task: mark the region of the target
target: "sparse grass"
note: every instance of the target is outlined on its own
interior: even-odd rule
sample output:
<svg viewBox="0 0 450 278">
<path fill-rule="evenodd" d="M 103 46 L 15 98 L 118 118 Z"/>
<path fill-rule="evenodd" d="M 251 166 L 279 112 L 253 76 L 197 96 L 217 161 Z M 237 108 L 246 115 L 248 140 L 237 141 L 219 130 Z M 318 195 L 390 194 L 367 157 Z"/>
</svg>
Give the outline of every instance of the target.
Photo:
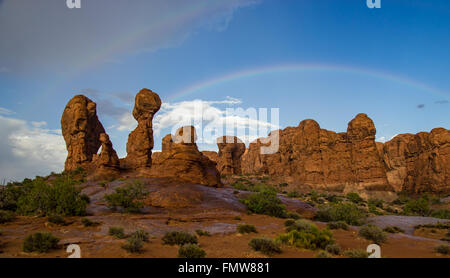
<svg viewBox="0 0 450 278">
<path fill-rule="evenodd" d="M 127 251 L 131 253 L 138 253 L 142 251 L 144 242 L 140 237 L 136 236 L 131 236 L 123 246 L 122 244 L 122 248 Z"/>
<path fill-rule="evenodd" d="M 83 218 L 82 220 L 81 218 L 81 221 L 84 227 L 94 227 L 100 225 L 100 222 L 93 221 L 87 218 Z"/>
<path fill-rule="evenodd" d="M 368 225 L 364 226 L 360 229 L 358 234 L 362 237 L 375 243 L 379 245 L 380 245 L 386 241 L 387 239 L 386 233 L 382 231 L 379 227 L 372 225 Z"/>
<path fill-rule="evenodd" d="M 431 216 L 436 218 L 445 219 L 450 219 L 450 210 L 448 209 L 440 209 L 438 210 L 434 210 L 431 212 Z"/>
<path fill-rule="evenodd" d="M 384 227 L 383 231 L 389 233 L 404 233 L 404 230 L 396 226 L 389 226 L 385 228 Z"/>
<path fill-rule="evenodd" d="M 241 234 L 250 233 L 257 233 L 256 227 L 254 225 L 244 224 L 239 224 L 237 227 L 237 232 Z"/>
<path fill-rule="evenodd" d="M 341 249 L 340 245 L 335 243 L 336 244 L 331 244 L 327 245 L 325 249 L 328 253 L 336 255 L 339 255 L 341 253 Z"/>
<path fill-rule="evenodd" d="M 207 231 L 202 230 L 198 229 L 197 231 L 196 229 L 196 234 L 199 236 L 206 236 L 208 237 L 212 235 Z"/>
<path fill-rule="evenodd" d="M 59 215 L 53 215 L 48 217 L 48 222 L 58 225 L 66 225 L 66 222 L 63 216 Z"/>
<path fill-rule="evenodd" d="M 202 258 L 206 257 L 206 252 L 196 244 L 186 244 L 179 247 L 178 256 L 180 258 L 195 259 Z"/>
<path fill-rule="evenodd" d="M 13 212 L 4 210 L 0 210 L 0 224 L 3 224 L 8 222 L 12 222 L 15 218 L 15 216 Z"/>
<path fill-rule="evenodd" d="M 247 199 L 241 200 L 248 208 L 252 213 L 262 214 L 282 218 L 286 217 L 286 207 L 284 206 L 274 190 L 263 190 L 263 191 L 251 194 Z"/>
<path fill-rule="evenodd" d="M 331 230 L 341 229 L 344 230 L 349 230 L 349 225 L 346 223 L 342 221 L 334 221 L 336 222 L 331 222 L 327 223 L 327 228 L 329 228 Z"/>
<path fill-rule="evenodd" d="M 366 218 L 366 214 L 354 204 L 347 203 L 341 203 L 339 204 L 333 204 L 326 206 L 320 207 L 315 216 L 315 220 L 326 222 L 330 222 L 343 221 L 350 225 L 354 225 L 359 226 L 364 224 Z"/>
<path fill-rule="evenodd" d="M 267 238 L 254 238 L 249 242 L 249 246 L 255 251 L 258 251 L 266 255 L 271 255 L 276 253 L 280 253 L 282 252 L 280 247 L 274 240 Z"/>
<path fill-rule="evenodd" d="M 29 253 L 34 252 L 45 253 L 52 249 L 57 249 L 57 245 L 59 241 L 59 238 L 53 236 L 52 234 L 48 233 L 41 233 L 40 232 L 30 235 L 28 235 L 25 239 L 22 247 L 23 251 Z"/>
<path fill-rule="evenodd" d="M 325 251 L 320 251 L 316 254 L 315 258 L 332 258 L 332 255 Z"/>
<path fill-rule="evenodd" d="M 436 247 L 435 246 L 435 251 L 438 253 L 446 255 L 449 255 L 450 253 L 450 246 L 448 245 L 440 245 Z"/>
<path fill-rule="evenodd" d="M 288 233 L 278 235 L 276 240 L 284 244 L 290 245 L 301 248 L 312 249 L 312 250 L 319 249 L 324 249 L 328 245 L 334 243 L 333 234 L 327 229 L 320 230 L 317 226 L 309 222 L 302 220 L 298 220 L 292 225 L 287 228 Z"/>
<path fill-rule="evenodd" d="M 110 227 L 108 233 L 108 235 L 115 237 L 115 238 L 122 239 L 126 238 L 126 236 L 123 228 L 121 227 Z"/>
<path fill-rule="evenodd" d="M 170 245 L 176 245 L 193 244 L 197 244 L 198 240 L 196 236 L 186 232 L 182 231 L 181 232 L 173 231 L 174 232 L 169 232 L 165 234 L 163 238 L 162 237 L 163 244 Z"/>
<path fill-rule="evenodd" d="M 414 227 L 416 229 L 425 228 L 429 228 L 446 229 L 450 229 L 450 222 L 446 223 L 443 223 L 439 222 L 435 224 L 430 224 L 418 225 Z"/>
<path fill-rule="evenodd" d="M 148 194 L 148 193 L 143 182 L 139 180 L 135 180 L 128 182 L 126 186 L 121 188 L 116 188 L 114 193 L 109 194 L 105 195 L 105 199 L 109 208 L 116 209 L 120 207 L 124 209 L 124 211 L 130 213 L 134 213 L 139 212 L 144 205 L 143 201 Z"/>
<path fill-rule="evenodd" d="M 143 242 L 149 242 L 149 233 L 142 229 L 139 229 L 129 235 L 131 239 L 132 238 L 135 238 L 141 240 Z"/>
<path fill-rule="evenodd" d="M 346 250 L 343 255 L 349 258 L 368 258 L 368 254 L 369 255 L 365 250 L 359 249 L 349 249 L 351 250 Z"/>
</svg>

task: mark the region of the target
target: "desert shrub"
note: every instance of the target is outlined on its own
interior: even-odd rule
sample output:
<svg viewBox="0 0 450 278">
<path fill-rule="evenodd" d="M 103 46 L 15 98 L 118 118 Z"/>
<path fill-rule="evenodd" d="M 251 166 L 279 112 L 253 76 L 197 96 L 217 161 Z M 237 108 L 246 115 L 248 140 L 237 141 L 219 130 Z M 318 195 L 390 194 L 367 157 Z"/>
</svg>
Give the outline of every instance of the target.
<svg viewBox="0 0 450 278">
<path fill-rule="evenodd" d="M 435 224 L 430 224 L 418 225 L 413 228 L 417 229 L 424 228 L 428 228 L 445 229 L 450 229 L 450 222 L 446 223 L 443 223 L 439 222 Z"/>
<path fill-rule="evenodd" d="M 256 227 L 253 225 L 245 224 L 241 224 L 237 226 L 237 229 L 238 233 L 244 234 L 245 233 L 257 233 Z"/>
<path fill-rule="evenodd" d="M 300 194 L 296 191 L 290 191 L 292 192 L 288 192 L 287 197 L 292 198 L 296 198 L 300 196 Z"/>
<path fill-rule="evenodd" d="M 267 215 L 277 217 L 286 217 L 286 209 L 279 198 L 277 196 L 276 192 L 272 190 L 263 190 L 263 191 L 251 194 L 247 199 L 241 201 L 247 206 L 250 211 L 254 213 Z"/>
<path fill-rule="evenodd" d="M 351 193 L 346 194 L 346 198 L 350 201 L 356 204 L 358 204 L 364 202 L 364 200 L 359 194 L 354 192 L 349 192 Z"/>
<path fill-rule="evenodd" d="M 59 215 L 52 215 L 48 217 L 48 222 L 58 225 L 66 225 L 66 222 L 63 216 Z"/>
<path fill-rule="evenodd" d="M 343 221 L 350 225 L 355 225 L 359 226 L 364 224 L 366 216 L 364 212 L 355 205 L 349 203 L 345 204 L 344 202 L 340 204 L 333 204 L 326 206 L 320 207 L 315 216 L 315 219 L 319 221 L 328 222 L 339 221 Z"/>
<path fill-rule="evenodd" d="M 300 220 L 302 219 L 295 221 L 293 224 L 286 227 L 286 232 L 289 232 L 293 230 L 301 231 L 305 230 L 308 231 L 312 229 L 313 229 L 314 224 L 306 220 Z"/>
<path fill-rule="evenodd" d="M 368 258 L 368 254 L 369 255 L 365 250 L 359 249 L 349 249 L 351 250 L 346 250 L 343 255 L 349 258 Z"/>
<path fill-rule="evenodd" d="M 196 229 L 196 234 L 199 236 L 208 236 L 208 237 L 212 235 L 207 231 L 202 230 L 198 229 L 197 231 Z"/>
<path fill-rule="evenodd" d="M 296 226 L 296 230 L 291 228 L 289 232 L 285 234 L 281 234 L 276 238 L 279 242 L 301 248 L 312 249 L 324 249 L 328 245 L 334 243 L 333 234 L 327 229 L 321 230 L 315 225 L 311 223 L 304 221 L 297 221 L 292 227 Z"/>
<path fill-rule="evenodd" d="M 148 194 L 143 183 L 139 180 L 135 180 L 130 182 L 124 187 L 120 188 L 116 188 L 114 193 L 109 194 L 105 195 L 105 199 L 109 208 L 116 209 L 121 206 L 126 212 L 138 212 L 144 205 L 143 201 Z"/>
<path fill-rule="evenodd" d="M 422 198 L 426 200 L 431 204 L 440 204 L 441 202 L 440 198 L 437 196 L 436 196 L 432 194 L 426 193 L 422 195 Z"/>
<path fill-rule="evenodd" d="M 317 192 L 314 190 L 313 190 L 309 193 L 310 199 L 311 201 L 317 203 L 318 201 L 319 196 L 318 192 Z"/>
<path fill-rule="evenodd" d="M 409 200 L 405 205 L 403 208 L 403 214 L 406 215 L 411 215 L 428 216 L 430 213 L 430 207 L 429 202 L 427 199 L 421 198 L 420 199 L 414 200 Z"/>
<path fill-rule="evenodd" d="M 292 226 L 295 222 L 295 220 L 291 219 L 289 219 L 285 221 L 284 226 L 287 227 Z"/>
<path fill-rule="evenodd" d="M 288 218 L 292 219 L 297 220 L 301 218 L 299 214 L 295 212 L 287 212 L 286 217 L 287 218 Z"/>
<path fill-rule="evenodd" d="M 4 210 L 0 210 L 0 224 L 2 224 L 13 221 L 15 218 L 15 216 L 13 212 Z"/>
<path fill-rule="evenodd" d="M 325 249 L 328 253 L 336 255 L 339 255 L 341 253 L 341 249 L 340 245 L 336 244 L 331 244 L 327 245 Z"/>
<path fill-rule="evenodd" d="M 282 187 L 287 187 L 288 185 L 288 183 L 280 183 L 279 186 Z"/>
<path fill-rule="evenodd" d="M 372 225 L 367 225 L 362 227 L 359 231 L 359 235 L 364 238 L 368 240 L 370 240 L 379 245 L 386 241 L 387 239 L 386 233 L 382 231 L 379 227 Z"/>
<path fill-rule="evenodd" d="M 383 231 L 389 233 L 405 233 L 403 232 L 405 231 L 400 228 L 396 226 L 389 226 L 385 228 L 384 227 Z"/>
<path fill-rule="evenodd" d="M 383 209 L 383 204 L 384 204 L 383 200 L 375 198 L 369 198 L 368 200 L 368 204 L 376 207 L 379 208 Z"/>
<path fill-rule="evenodd" d="M 407 203 L 411 200 L 408 196 L 404 195 L 400 195 L 397 199 L 392 202 L 392 204 L 397 205 L 403 205 Z"/>
<path fill-rule="evenodd" d="M 342 200 L 342 198 L 336 195 L 333 194 L 329 195 L 328 195 L 324 198 L 331 203 L 340 203 Z"/>
<path fill-rule="evenodd" d="M 179 247 L 178 256 L 180 258 L 194 259 L 203 258 L 206 256 L 206 252 L 202 249 L 196 244 L 186 244 Z"/>
<path fill-rule="evenodd" d="M 183 232 L 172 231 L 174 232 L 169 232 L 165 234 L 163 238 L 162 237 L 163 244 L 170 245 L 176 245 L 193 244 L 197 244 L 198 242 L 197 237 L 194 235 L 190 235 L 192 234 L 182 231 Z"/>
<path fill-rule="evenodd" d="M 271 255 L 275 253 L 281 253 L 281 249 L 277 243 L 273 240 L 268 238 L 254 238 L 249 242 L 249 246 L 255 251 L 258 251 L 262 253 L 267 255 Z"/>
<path fill-rule="evenodd" d="M 84 219 L 81 219 L 82 224 L 84 225 L 82 226 L 89 227 L 94 227 L 100 225 L 100 223 L 95 221 L 93 221 L 87 218 L 82 218 Z"/>
<path fill-rule="evenodd" d="M 325 251 L 320 251 L 316 254 L 315 258 L 332 258 L 332 255 Z"/>
<path fill-rule="evenodd" d="M 20 183 L 9 183 L 8 185 L 4 186 L 0 186 L 0 210 L 16 211 L 18 207 L 18 201 L 21 196 L 25 194 L 25 192 L 29 187 L 32 182 L 29 180 L 24 183 L 18 184 Z"/>
<path fill-rule="evenodd" d="M 349 230 L 349 227 L 347 223 L 342 221 L 334 221 L 336 222 L 331 222 L 327 223 L 327 228 L 329 228 L 331 230 L 340 229 L 345 230 Z"/>
<path fill-rule="evenodd" d="M 450 246 L 448 245 L 440 245 L 436 247 L 435 246 L 435 251 L 441 254 L 445 254 L 446 255 L 450 254 Z"/>
<path fill-rule="evenodd" d="M 368 212 L 371 213 L 372 213 L 376 215 L 383 215 L 383 212 L 379 211 L 378 207 L 372 204 L 369 204 L 368 207 Z"/>
<path fill-rule="evenodd" d="M 131 239 L 132 238 L 135 238 L 140 240 L 144 242 L 148 242 L 149 240 L 149 233 L 142 229 L 139 229 L 129 235 Z"/>
<path fill-rule="evenodd" d="M 138 253 L 142 251 L 143 246 L 143 242 L 144 242 L 140 237 L 136 236 L 131 236 L 123 246 L 122 244 L 122 248 L 127 251 L 131 253 Z"/>
<path fill-rule="evenodd" d="M 440 209 L 438 210 L 434 210 L 431 212 L 431 216 L 436 218 L 445 219 L 450 219 L 450 210 L 448 209 Z"/>
<path fill-rule="evenodd" d="M 235 216 L 233 219 L 234 220 L 236 220 L 239 221 L 243 219 L 239 216 Z"/>
<path fill-rule="evenodd" d="M 65 176 L 57 178 L 50 183 L 45 182 L 43 179 L 36 179 L 18 200 L 17 204 L 19 212 L 26 215 L 39 215 L 46 216 L 50 215 L 73 216 L 82 216 L 86 214 L 87 201 L 85 196 L 81 195 L 79 190 L 75 187 L 76 182 L 69 177 Z"/>
<path fill-rule="evenodd" d="M 110 227 L 108 233 L 108 235 L 115 237 L 119 239 L 124 239 L 126 236 L 123 228 L 121 227 Z"/>
<path fill-rule="evenodd" d="M 33 252 L 45 253 L 52 249 L 57 249 L 59 240 L 58 238 L 49 233 L 42 233 L 38 232 L 38 233 L 33 234 L 26 237 L 23 243 L 23 251 L 28 253 Z"/>
</svg>

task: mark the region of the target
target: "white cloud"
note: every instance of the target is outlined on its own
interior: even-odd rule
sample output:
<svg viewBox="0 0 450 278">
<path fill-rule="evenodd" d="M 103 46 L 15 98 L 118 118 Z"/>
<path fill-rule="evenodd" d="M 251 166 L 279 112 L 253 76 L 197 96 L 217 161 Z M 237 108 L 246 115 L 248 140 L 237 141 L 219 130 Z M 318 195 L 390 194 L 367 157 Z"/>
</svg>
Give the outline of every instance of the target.
<svg viewBox="0 0 450 278">
<path fill-rule="evenodd" d="M 2 143 L 0 145 L 0 179 L 8 181 L 11 180 L 21 180 L 27 177 L 33 177 L 37 175 L 47 175 L 53 171 L 58 172 L 62 171 L 64 167 L 64 163 L 67 153 L 64 140 L 61 134 L 61 130 L 53 130 L 45 128 L 46 122 L 35 122 L 29 123 L 25 121 L 9 117 L 0 116 L 0 139 Z"/>
<path fill-rule="evenodd" d="M 0 107 L 0 115 L 11 115 L 15 113 L 10 110 L 5 108 Z"/>
<path fill-rule="evenodd" d="M 147 51 L 152 51 L 178 45 L 199 28 L 206 28 L 220 31 L 226 27 L 236 9 L 256 3 L 255 0 L 159 0 L 104 0 L 84 1 L 81 9 L 68 9 L 64 0 L 3 0 L 0 5 L 0 33 L 2 37 L 0 41 L 0 60 L 6 68 L 16 70 L 47 70 L 63 72 L 70 69 L 76 71 L 89 66 L 120 61 L 126 55 Z"/>
</svg>

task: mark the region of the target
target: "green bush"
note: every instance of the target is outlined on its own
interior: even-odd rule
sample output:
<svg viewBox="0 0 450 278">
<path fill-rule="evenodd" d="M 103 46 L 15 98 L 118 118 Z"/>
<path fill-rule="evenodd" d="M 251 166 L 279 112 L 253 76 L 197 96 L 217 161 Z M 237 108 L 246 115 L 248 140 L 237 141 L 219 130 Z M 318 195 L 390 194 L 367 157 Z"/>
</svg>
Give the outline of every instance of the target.
<svg viewBox="0 0 450 278">
<path fill-rule="evenodd" d="M 428 216 L 430 213 L 430 208 L 429 201 L 423 198 L 416 200 L 409 200 L 405 205 L 403 209 L 403 214 L 406 215 L 410 215 L 417 216 L 415 215 L 424 216 Z"/>
<path fill-rule="evenodd" d="M 325 249 L 328 253 L 336 255 L 339 255 L 341 253 L 341 249 L 340 245 L 336 244 L 331 244 L 327 245 Z"/>
<path fill-rule="evenodd" d="M 130 234 L 130 238 L 135 238 L 141 240 L 143 242 L 148 242 L 149 240 L 149 233 L 142 229 L 139 229 L 134 232 Z"/>
<path fill-rule="evenodd" d="M 84 225 L 82 226 L 89 227 L 94 227 L 100 225 L 100 223 L 95 221 L 93 221 L 87 218 L 82 218 L 84 219 L 81 219 L 82 224 Z"/>
<path fill-rule="evenodd" d="M 389 226 L 385 228 L 384 227 L 383 231 L 389 233 L 405 233 L 403 232 L 405 231 L 400 228 L 396 226 Z"/>
<path fill-rule="evenodd" d="M 287 227 L 292 226 L 295 222 L 295 220 L 291 219 L 289 219 L 285 221 L 284 226 Z"/>
<path fill-rule="evenodd" d="M 237 227 L 237 229 L 238 233 L 242 234 L 249 233 L 257 233 L 256 227 L 254 225 L 244 224 L 239 224 Z"/>
<path fill-rule="evenodd" d="M 208 237 L 212 235 L 207 231 L 202 230 L 198 229 L 197 231 L 196 229 L 196 234 L 199 236 L 206 236 Z"/>
<path fill-rule="evenodd" d="M 255 251 L 258 251 L 266 255 L 271 255 L 275 253 L 282 253 L 281 249 L 277 243 L 271 239 L 267 238 L 254 238 L 249 242 L 249 246 Z"/>
<path fill-rule="evenodd" d="M 329 228 L 331 230 L 340 229 L 345 230 L 349 230 L 349 228 L 348 224 L 342 221 L 338 221 L 334 222 L 331 222 L 327 223 L 327 228 Z"/>
<path fill-rule="evenodd" d="M 368 254 L 369 255 L 365 250 L 359 249 L 349 249 L 351 250 L 346 250 L 343 255 L 349 258 L 368 258 Z"/>
<path fill-rule="evenodd" d="M 287 196 L 287 197 L 292 198 L 296 198 L 300 196 L 300 194 L 296 191 L 292 191 L 288 193 Z"/>
<path fill-rule="evenodd" d="M 122 227 L 110 227 L 108 233 L 108 235 L 118 238 L 118 239 L 122 239 L 126 238 L 126 236 Z"/>
<path fill-rule="evenodd" d="M 288 218 L 292 219 L 297 220 L 301 218 L 299 214 L 295 212 L 287 212 L 286 217 L 287 218 Z"/>
<path fill-rule="evenodd" d="M 180 258 L 194 259 L 203 258 L 206 256 L 206 252 L 202 249 L 196 244 L 186 244 L 179 247 L 178 256 Z"/>
<path fill-rule="evenodd" d="M 372 225 L 367 225 L 362 227 L 359 231 L 359 235 L 364 238 L 368 240 L 370 240 L 379 245 L 380 245 L 386 241 L 387 239 L 386 233 L 382 231 L 379 227 Z"/>
<path fill-rule="evenodd" d="M 123 208 L 125 212 L 133 213 L 134 212 L 139 212 L 144 205 L 143 201 L 148 194 L 143 183 L 139 180 L 135 180 L 130 182 L 124 187 L 120 188 L 116 188 L 114 193 L 109 194 L 105 195 L 105 199 L 109 208 L 116 209 L 119 207 Z"/>
<path fill-rule="evenodd" d="M 30 180 L 20 184 L 18 183 L 11 183 L 6 186 L 0 186 L 0 210 L 16 211 L 18 207 L 18 201 L 21 196 L 24 195 L 26 190 L 28 189 L 32 182 Z"/>
<path fill-rule="evenodd" d="M 58 225 L 66 225 L 66 222 L 63 216 L 59 215 L 53 215 L 48 217 L 48 222 Z"/>
<path fill-rule="evenodd" d="M 364 201 L 364 199 L 358 194 L 354 192 L 353 192 L 346 194 L 346 198 L 350 201 L 356 204 L 363 203 Z"/>
<path fill-rule="evenodd" d="M 383 204 L 384 204 L 383 200 L 375 198 L 369 198 L 368 200 L 368 204 L 376 207 L 379 208 L 383 209 Z"/>
<path fill-rule="evenodd" d="M 174 232 L 169 232 L 165 234 L 163 238 L 162 237 L 163 244 L 170 245 L 176 245 L 193 244 L 197 244 L 198 240 L 196 236 L 183 231 L 182 232 L 172 231 Z"/>
<path fill-rule="evenodd" d="M 233 219 L 233 220 L 240 221 L 243 219 L 239 216 L 235 216 Z"/>
<path fill-rule="evenodd" d="M 39 232 L 32 235 L 28 235 L 25 239 L 23 243 L 23 251 L 28 253 L 33 252 L 45 253 L 52 249 L 57 249 L 59 240 L 58 238 L 49 233 L 41 233 Z"/>
<path fill-rule="evenodd" d="M 76 182 L 68 177 L 65 176 L 54 179 L 50 184 L 41 179 L 36 179 L 18 200 L 17 204 L 19 212 L 26 215 L 39 215 L 46 216 L 50 215 L 73 216 L 82 216 L 86 214 L 87 201 L 85 196 L 81 195 L 79 190 L 75 187 Z"/>
<path fill-rule="evenodd" d="M 445 219 L 450 219 L 450 210 L 448 209 L 440 209 L 438 210 L 434 210 L 431 212 L 431 216 L 436 218 Z"/>
<path fill-rule="evenodd" d="M 281 201 L 277 196 L 276 192 L 272 190 L 263 190 L 263 191 L 256 193 L 251 194 L 247 199 L 241 201 L 247 206 L 250 211 L 254 213 L 267 215 L 276 217 L 280 217 L 282 218 L 286 217 L 286 208 Z"/>
<path fill-rule="evenodd" d="M 122 248 L 127 251 L 131 253 L 138 253 L 142 251 L 143 245 L 143 240 L 137 236 L 131 236 L 123 246 L 122 244 Z"/>
<path fill-rule="evenodd" d="M 343 221 L 350 225 L 354 225 L 359 226 L 365 223 L 366 215 L 363 211 L 353 204 L 345 203 L 339 204 L 333 204 L 326 206 L 320 207 L 315 216 L 315 220 L 326 222 L 330 222 Z"/>
<path fill-rule="evenodd" d="M 435 251 L 441 254 L 445 254 L 446 255 L 450 254 L 450 246 L 448 245 L 440 245 L 436 247 L 435 246 Z"/>
<path fill-rule="evenodd" d="M 404 195 L 401 195 L 401 196 L 392 202 L 392 204 L 397 205 L 403 205 L 407 203 L 411 200 L 408 196 Z"/>
<path fill-rule="evenodd" d="M 13 221 L 15 218 L 15 217 L 14 213 L 10 211 L 0 210 L 0 224 L 2 224 Z"/>
<path fill-rule="evenodd" d="M 284 244 L 290 245 L 301 248 L 312 249 L 324 249 L 328 245 L 334 243 L 333 234 L 327 229 L 321 230 L 315 225 L 311 223 L 304 221 L 297 221 L 294 225 L 290 227 L 290 231 L 285 234 L 280 234 L 276 240 Z"/>
<path fill-rule="evenodd" d="M 312 229 L 313 229 L 314 224 L 309 221 L 300 219 L 300 220 L 295 221 L 293 224 L 286 227 L 286 232 L 289 232 L 293 230 L 301 231 L 304 230 L 308 231 Z"/>
</svg>

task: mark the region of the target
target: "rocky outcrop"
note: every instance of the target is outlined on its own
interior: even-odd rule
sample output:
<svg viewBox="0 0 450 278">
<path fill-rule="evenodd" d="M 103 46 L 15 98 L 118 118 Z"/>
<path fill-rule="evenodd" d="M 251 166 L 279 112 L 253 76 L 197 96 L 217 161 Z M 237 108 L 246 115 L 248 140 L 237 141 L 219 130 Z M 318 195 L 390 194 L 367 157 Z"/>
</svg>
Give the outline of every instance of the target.
<svg viewBox="0 0 450 278">
<path fill-rule="evenodd" d="M 100 139 L 100 134 L 104 133 L 105 131 L 97 116 L 96 104 L 88 98 L 82 95 L 77 95 L 70 100 L 66 106 L 61 119 L 62 134 L 66 143 L 68 154 L 65 164 L 65 171 L 72 171 L 80 167 L 87 169 L 92 161 L 93 157 L 97 152 L 101 144 Z"/>
<path fill-rule="evenodd" d="M 133 113 L 133 117 L 137 120 L 138 124 L 135 130 L 130 133 L 127 144 L 127 156 L 124 160 L 123 167 L 129 169 L 135 170 L 145 168 L 150 168 L 152 164 L 152 150 L 154 145 L 153 136 L 152 122 L 154 114 L 161 108 L 161 98 L 155 93 L 148 89 L 143 89 L 136 95 Z"/>
<path fill-rule="evenodd" d="M 394 187 L 396 191 L 407 191 L 416 193 L 427 192 L 433 192 L 437 193 L 450 192 L 450 131 L 443 128 L 436 128 L 429 133 L 425 132 L 421 132 L 417 134 L 402 134 L 397 136 L 384 144 L 380 145 L 380 149 L 386 166 L 387 176 L 389 183 Z"/>
<path fill-rule="evenodd" d="M 303 120 L 298 127 L 289 127 L 279 132 L 279 150 L 274 154 L 261 154 L 261 147 L 268 145 L 260 139 L 250 144 L 249 148 L 242 158 L 242 168 L 244 173 L 266 174 L 276 176 L 283 176 L 300 185 L 307 185 L 317 188 L 346 191 L 351 190 L 381 190 L 390 191 L 394 189 L 388 184 L 383 162 L 379 154 L 375 140 L 375 127 L 372 121 L 364 114 L 359 114 L 350 122 L 346 133 L 338 133 L 320 128 L 319 124 L 313 120 Z"/>
<path fill-rule="evenodd" d="M 107 180 L 118 177 L 120 174 L 120 162 L 117 154 L 113 147 L 112 143 L 109 137 L 106 133 L 102 133 L 99 138 L 101 143 L 101 151 L 99 155 L 94 155 L 92 165 L 93 163 L 93 168 L 92 173 L 89 178 L 91 180 Z"/>
<path fill-rule="evenodd" d="M 191 126 L 179 128 L 174 136 L 170 134 L 165 136 L 162 141 L 162 152 L 155 156 L 151 170 L 151 174 L 156 177 L 169 177 L 183 182 L 199 184 L 216 187 L 221 186 L 220 177 L 219 173 L 216 168 L 216 163 L 210 160 L 198 150 L 196 143 L 196 135 L 195 128 Z"/>
<path fill-rule="evenodd" d="M 234 136 L 225 136 L 217 138 L 217 145 L 219 149 L 217 163 L 217 167 L 220 173 L 225 175 L 240 174 L 242 173 L 241 164 L 241 158 L 245 151 L 246 147 L 244 143 L 238 138 Z"/>
</svg>

